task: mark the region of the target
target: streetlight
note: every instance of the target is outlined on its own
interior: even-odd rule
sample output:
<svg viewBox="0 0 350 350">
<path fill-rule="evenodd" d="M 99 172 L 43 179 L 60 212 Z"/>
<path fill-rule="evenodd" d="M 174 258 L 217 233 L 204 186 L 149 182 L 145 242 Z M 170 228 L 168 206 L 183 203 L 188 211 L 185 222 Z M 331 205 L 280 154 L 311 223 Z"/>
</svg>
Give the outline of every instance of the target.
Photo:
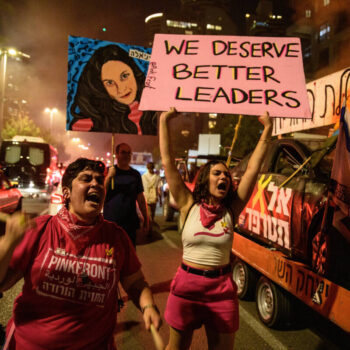
<svg viewBox="0 0 350 350">
<path fill-rule="evenodd" d="M 17 50 L 13 48 L 0 48 L 0 75 L 1 79 L 0 92 L 0 142 L 2 138 L 1 135 L 3 128 L 3 122 L 4 108 L 5 96 L 6 78 L 7 60 L 8 56 L 13 57 L 21 57 L 30 58 L 30 55 L 24 53 Z"/>
<path fill-rule="evenodd" d="M 57 108 L 51 108 L 51 109 L 47 107 L 46 109 L 45 107 L 45 113 L 51 114 L 50 115 L 50 132 L 52 136 L 52 127 L 53 119 L 53 115 L 58 112 Z"/>
</svg>

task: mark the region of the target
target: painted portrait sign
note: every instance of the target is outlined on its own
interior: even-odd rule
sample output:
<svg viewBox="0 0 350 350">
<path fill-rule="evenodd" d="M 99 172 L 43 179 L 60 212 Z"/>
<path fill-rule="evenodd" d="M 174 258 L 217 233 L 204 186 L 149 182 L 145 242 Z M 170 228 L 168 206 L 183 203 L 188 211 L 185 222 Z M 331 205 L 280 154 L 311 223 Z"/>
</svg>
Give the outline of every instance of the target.
<svg viewBox="0 0 350 350">
<path fill-rule="evenodd" d="M 79 37 L 69 36 L 68 62 L 67 114 L 66 130 L 104 132 L 145 135 L 157 135 L 157 118 L 155 112 L 139 110 L 139 104 L 149 62 L 151 50 L 143 47 Z"/>
<path fill-rule="evenodd" d="M 300 38 L 247 37 L 239 36 L 188 35 L 156 34 L 153 45 L 151 58 L 140 107 L 142 109 L 167 110 L 171 107 L 176 107 L 178 111 L 187 112 L 222 113 L 254 115 L 262 115 L 267 109 L 271 116 L 280 117 L 303 118 L 310 118 L 311 114 L 307 96 L 303 66 Z"/>
</svg>

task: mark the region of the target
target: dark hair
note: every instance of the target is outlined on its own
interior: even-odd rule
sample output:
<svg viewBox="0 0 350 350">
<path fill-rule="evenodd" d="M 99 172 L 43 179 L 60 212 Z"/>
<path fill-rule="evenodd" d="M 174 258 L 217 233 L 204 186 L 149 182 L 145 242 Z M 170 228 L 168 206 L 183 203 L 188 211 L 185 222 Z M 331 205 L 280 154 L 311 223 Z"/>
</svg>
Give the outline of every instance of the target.
<svg viewBox="0 0 350 350">
<path fill-rule="evenodd" d="M 77 177 L 79 173 L 86 169 L 103 174 L 105 173 L 105 166 L 103 162 L 99 161 L 97 161 L 85 158 L 78 158 L 73 162 L 69 164 L 64 173 L 62 179 L 62 187 L 68 187 L 71 191 L 72 187 L 72 184 L 73 180 Z"/>
<path fill-rule="evenodd" d="M 210 170 L 214 165 L 219 164 L 223 164 L 227 168 L 226 164 L 224 162 L 217 160 L 213 160 L 208 162 L 200 168 L 193 193 L 194 202 L 199 203 L 203 200 L 207 200 L 210 196 L 209 187 L 209 180 Z M 230 176 L 230 186 L 228 192 L 226 196 L 223 200 L 223 203 L 226 208 L 230 207 L 233 201 L 235 193 L 233 189 L 232 180 Z"/>
<path fill-rule="evenodd" d="M 101 78 L 101 70 L 103 65 L 107 62 L 112 60 L 121 61 L 128 65 L 132 70 L 136 79 L 137 87 L 136 100 L 140 101 L 142 90 L 144 86 L 145 76 L 133 59 L 129 57 L 128 52 L 117 45 L 109 45 L 96 50 L 87 63 L 79 79 L 77 91 L 72 105 L 70 111 L 74 118 L 69 127 L 71 129 L 73 124 L 80 119 L 92 118 L 93 126 L 91 131 L 106 131 L 120 133 L 129 133 L 138 134 L 137 126 L 128 117 L 130 110 L 129 106 L 121 103 L 110 97 L 102 83 Z M 157 117 L 155 112 L 143 112 L 140 122 L 140 126 L 143 134 L 156 135 L 157 127 Z"/>
<path fill-rule="evenodd" d="M 154 163 L 155 162 L 148 162 L 147 165 L 147 169 L 154 169 L 155 168 Z"/>
<path fill-rule="evenodd" d="M 129 147 L 130 148 L 131 148 L 130 145 L 129 145 L 126 143 L 121 143 L 117 145 L 115 150 L 116 152 L 116 154 L 118 154 L 121 146 L 125 145 Z"/>
</svg>

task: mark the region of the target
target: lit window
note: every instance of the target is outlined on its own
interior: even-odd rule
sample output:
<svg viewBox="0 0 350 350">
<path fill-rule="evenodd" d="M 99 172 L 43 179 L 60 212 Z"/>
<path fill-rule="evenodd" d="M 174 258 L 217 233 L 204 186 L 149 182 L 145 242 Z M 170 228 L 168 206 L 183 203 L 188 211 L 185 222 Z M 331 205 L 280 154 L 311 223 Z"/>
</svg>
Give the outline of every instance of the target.
<svg viewBox="0 0 350 350">
<path fill-rule="evenodd" d="M 167 20 L 166 23 L 168 27 L 183 28 L 188 28 L 195 27 L 198 25 L 195 23 L 183 22 L 179 21 Z"/>
<path fill-rule="evenodd" d="M 306 18 L 311 18 L 311 10 L 307 9 L 305 13 Z"/>
<path fill-rule="evenodd" d="M 324 40 L 329 38 L 329 33 L 331 32 L 331 28 L 329 24 L 325 24 L 321 26 L 320 25 L 320 29 L 319 34 L 320 40 Z"/>
<path fill-rule="evenodd" d="M 208 24 L 206 25 L 206 29 L 220 31 L 222 30 L 222 27 L 220 25 L 216 25 Z"/>
</svg>

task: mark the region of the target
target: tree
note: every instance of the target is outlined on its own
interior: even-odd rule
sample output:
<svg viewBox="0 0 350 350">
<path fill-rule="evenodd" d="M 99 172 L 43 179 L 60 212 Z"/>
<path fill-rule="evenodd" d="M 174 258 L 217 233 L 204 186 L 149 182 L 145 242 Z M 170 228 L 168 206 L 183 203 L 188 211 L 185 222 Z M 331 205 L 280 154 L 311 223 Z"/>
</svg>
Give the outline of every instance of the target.
<svg viewBox="0 0 350 350">
<path fill-rule="evenodd" d="M 27 116 L 19 116 L 16 118 L 9 118 L 5 121 L 5 125 L 2 131 L 2 139 L 12 139 L 15 135 L 32 136 L 41 136 L 42 133 L 39 127 Z"/>
<path fill-rule="evenodd" d="M 9 118 L 5 119 L 5 125 L 2 131 L 2 139 L 12 139 L 15 135 L 30 136 L 41 137 L 48 143 L 56 147 L 57 147 L 58 143 L 56 139 L 46 130 L 41 130 L 35 123 L 35 122 L 26 115 L 22 116 L 20 115 L 16 118 Z"/>
<path fill-rule="evenodd" d="M 240 127 L 238 131 L 238 135 L 237 140 L 234 146 L 233 152 L 233 156 L 238 158 L 242 158 L 248 153 L 253 150 L 260 135 L 263 128 L 257 118 L 253 116 L 243 116 Z M 239 119 L 239 115 L 218 115 L 216 121 L 216 125 L 211 130 L 212 134 L 221 134 L 221 141 L 222 149 L 229 150 L 231 146 L 235 131 L 235 127 Z M 227 152 L 223 152 L 224 155 L 227 155 Z"/>
</svg>

